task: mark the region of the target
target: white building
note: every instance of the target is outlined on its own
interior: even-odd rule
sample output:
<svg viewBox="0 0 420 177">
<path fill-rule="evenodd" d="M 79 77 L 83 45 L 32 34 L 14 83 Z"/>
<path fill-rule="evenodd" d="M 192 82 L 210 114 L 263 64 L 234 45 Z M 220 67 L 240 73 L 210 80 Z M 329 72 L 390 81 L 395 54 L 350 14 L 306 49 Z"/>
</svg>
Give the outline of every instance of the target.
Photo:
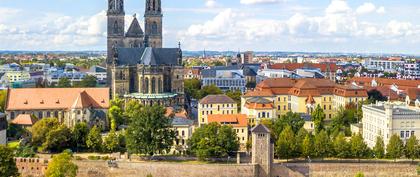
<svg viewBox="0 0 420 177">
<path fill-rule="evenodd" d="M 393 134 L 399 135 L 401 139 L 405 142 L 410 136 L 415 135 L 416 137 L 420 137 L 420 110 L 418 109 L 409 107 L 403 104 L 399 105 L 385 102 L 386 103 L 380 103 L 368 105 L 363 105 L 363 117 L 362 121 L 363 127 L 363 136 L 364 140 L 370 148 L 375 147 L 376 139 L 379 135 L 383 138 L 385 147 L 388 143 L 390 138 Z"/>
<path fill-rule="evenodd" d="M 387 72 L 396 72 L 400 70 L 403 70 L 405 61 L 401 60 L 395 60 L 377 59 L 366 59 L 365 62 L 364 66 L 368 68 L 375 68 L 378 70 L 384 71 Z"/>
</svg>

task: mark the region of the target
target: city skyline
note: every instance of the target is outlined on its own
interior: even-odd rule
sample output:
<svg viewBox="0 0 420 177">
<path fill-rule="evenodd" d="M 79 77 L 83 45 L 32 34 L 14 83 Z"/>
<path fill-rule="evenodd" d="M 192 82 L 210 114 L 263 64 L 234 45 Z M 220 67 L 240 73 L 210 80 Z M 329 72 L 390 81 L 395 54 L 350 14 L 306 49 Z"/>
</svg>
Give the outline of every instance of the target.
<svg viewBox="0 0 420 177">
<path fill-rule="evenodd" d="M 420 25 L 416 20 L 420 15 L 419 3 L 406 0 L 398 2 L 373 0 L 366 1 L 325 0 L 314 2 L 307 0 L 238 0 L 232 1 L 210 0 L 172 0 L 163 3 L 164 23 L 164 47 L 175 47 L 180 40 L 184 50 L 208 50 L 231 51 L 242 50 L 273 51 L 328 52 L 388 53 L 420 54 L 419 50 L 420 36 Z M 87 1 L 78 1 L 62 0 L 58 1 L 44 0 L 33 2 L 0 0 L 0 40 L 4 41 L 0 45 L 0 50 L 62 50 L 66 51 L 89 50 L 106 50 L 106 1 L 102 0 Z M 144 9 L 144 1 L 125 0 L 127 26 L 135 12 L 142 23 Z"/>
</svg>

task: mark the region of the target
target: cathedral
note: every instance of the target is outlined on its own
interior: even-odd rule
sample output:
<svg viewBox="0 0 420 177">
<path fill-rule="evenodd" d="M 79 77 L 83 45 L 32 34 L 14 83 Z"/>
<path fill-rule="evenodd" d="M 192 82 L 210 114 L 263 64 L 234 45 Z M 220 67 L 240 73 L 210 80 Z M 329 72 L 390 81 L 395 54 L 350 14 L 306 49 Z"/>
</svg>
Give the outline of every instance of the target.
<svg viewBox="0 0 420 177">
<path fill-rule="evenodd" d="M 158 104 L 164 106 L 182 106 L 184 102 L 183 69 L 182 64 L 182 52 L 180 44 L 175 48 L 162 48 L 162 21 L 163 17 L 161 5 L 161 0 L 146 0 L 144 19 L 144 32 L 141 27 L 139 21 L 135 16 L 127 30 L 125 30 L 125 21 L 124 0 L 108 0 L 108 9 L 107 16 L 108 20 L 107 55 L 107 67 L 112 96 L 124 98 L 127 100 L 136 100 L 145 105 L 149 105 Z"/>
</svg>

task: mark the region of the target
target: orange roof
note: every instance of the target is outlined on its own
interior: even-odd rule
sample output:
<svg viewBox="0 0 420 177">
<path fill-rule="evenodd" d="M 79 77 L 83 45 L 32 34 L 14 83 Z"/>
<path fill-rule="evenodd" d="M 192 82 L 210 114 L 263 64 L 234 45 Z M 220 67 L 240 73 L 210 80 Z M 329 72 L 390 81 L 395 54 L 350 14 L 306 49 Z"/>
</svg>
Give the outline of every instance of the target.
<svg viewBox="0 0 420 177">
<path fill-rule="evenodd" d="M 356 83 L 361 85 L 364 86 L 371 86 L 372 81 L 375 80 L 378 84 L 378 86 L 384 86 L 396 85 L 400 88 L 418 88 L 418 87 L 420 84 L 420 80 L 403 80 L 397 79 L 379 78 L 360 77 L 355 77 L 349 80 L 348 79 L 348 83 L 356 82 Z"/>
<path fill-rule="evenodd" d="M 183 118 L 187 118 L 187 111 L 186 113 L 185 109 L 181 109 L 183 110 L 179 112 L 175 112 L 174 108 L 172 107 L 166 107 L 166 111 L 165 116 L 168 117 L 172 115 L 173 113 L 174 117 Z"/>
<path fill-rule="evenodd" d="M 345 85 L 347 86 L 341 85 L 337 85 L 335 90 L 334 91 L 335 95 L 347 97 L 368 97 L 368 94 L 366 89 L 351 85 Z"/>
<path fill-rule="evenodd" d="M 305 99 L 307 100 L 305 100 L 307 104 L 314 104 L 315 102 L 314 97 L 313 99 L 312 95 L 310 95 Z"/>
<path fill-rule="evenodd" d="M 324 63 L 320 64 L 312 63 L 277 63 L 279 64 L 274 64 L 268 67 L 271 69 L 286 69 L 290 71 L 295 71 L 293 70 L 300 69 L 306 67 L 315 68 L 319 68 L 322 72 L 326 72 L 328 69 L 332 72 L 336 72 L 338 68 L 336 64 L 334 63 Z"/>
<path fill-rule="evenodd" d="M 257 110 L 266 109 L 273 109 L 274 107 L 272 103 L 265 104 L 257 103 L 246 103 L 245 107 L 246 106 L 249 109 L 259 109 Z"/>
<path fill-rule="evenodd" d="M 222 125 L 229 125 L 233 127 L 247 127 L 247 115 L 243 114 L 233 114 L 227 115 L 217 114 L 207 115 L 208 123 L 215 122 L 216 122 Z"/>
<path fill-rule="evenodd" d="M 22 125 L 31 126 L 36 123 L 36 119 L 31 116 L 32 115 L 26 114 L 20 114 L 10 123 L 17 125 Z"/>
<path fill-rule="evenodd" d="M 10 89 L 8 96 L 6 110 L 10 111 L 15 110 L 38 110 L 55 109 L 66 110 L 74 108 L 88 108 L 90 107 L 100 109 L 105 109 L 109 108 L 109 88 L 27 88 L 23 89 Z"/>
<path fill-rule="evenodd" d="M 244 97 L 270 97 L 274 96 L 271 90 L 258 90 L 256 91 L 250 91 L 244 94 Z"/>
</svg>

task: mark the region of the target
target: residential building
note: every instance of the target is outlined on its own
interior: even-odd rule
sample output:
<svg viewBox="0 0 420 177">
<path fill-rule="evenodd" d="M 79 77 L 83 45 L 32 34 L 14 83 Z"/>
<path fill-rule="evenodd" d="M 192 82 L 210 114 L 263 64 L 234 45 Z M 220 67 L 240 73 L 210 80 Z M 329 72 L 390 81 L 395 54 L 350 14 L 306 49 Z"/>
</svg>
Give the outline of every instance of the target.
<svg viewBox="0 0 420 177">
<path fill-rule="evenodd" d="M 259 68 L 251 65 L 243 65 L 241 66 L 235 65 L 232 66 L 214 67 L 207 69 L 201 71 L 202 86 L 214 85 L 220 88 L 221 90 L 225 91 L 232 90 L 230 91 L 240 90 L 241 92 L 245 92 L 249 86 L 253 84 L 255 86 L 257 82 L 256 75 L 257 77 L 257 69 Z"/>
<path fill-rule="evenodd" d="M 241 113 L 247 115 L 249 125 L 255 125 L 262 120 L 267 119 L 271 119 L 277 117 L 275 113 L 274 104 L 274 102 L 268 99 L 260 97 L 256 97 L 246 100 L 246 101 L 245 105 L 241 111 Z"/>
<path fill-rule="evenodd" d="M 406 62 L 400 59 L 392 60 L 394 59 L 375 59 L 371 58 L 365 60 L 364 66 L 368 68 L 374 68 L 377 70 L 383 71 L 386 72 L 395 72 L 399 71 L 404 68 L 404 63 Z"/>
<path fill-rule="evenodd" d="M 229 114 L 237 114 L 238 112 L 238 106 L 236 102 L 232 99 L 229 97 L 225 95 L 208 95 L 199 101 L 198 108 L 198 120 L 199 126 L 203 125 L 208 123 L 208 115 L 217 114 L 221 115 L 220 114 L 224 115 Z"/>
<path fill-rule="evenodd" d="M 5 76 L 5 77 L 9 83 L 20 82 L 29 81 L 31 78 L 30 73 L 26 71 L 9 71 L 7 72 L 6 72 L 4 76 Z"/>
<path fill-rule="evenodd" d="M 0 113 L 0 145 L 6 145 L 7 143 L 7 127 L 8 123 L 6 118 L 6 114 L 2 113 Z"/>
<path fill-rule="evenodd" d="M 192 120 L 184 118 L 176 117 L 174 117 L 171 122 L 171 124 L 173 128 L 176 133 L 176 136 L 172 150 L 178 153 L 185 153 L 185 152 L 188 148 L 188 141 L 192 136 L 192 134 L 194 130 L 194 123 Z"/>
<path fill-rule="evenodd" d="M 420 137 L 420 109 L 412 108 L 405 105 L 399 105 L 385 102 L 381 102 L 376 104 L 366 105 L 363 106 L 363 117 L 362 121 L 363 127 L 363 136 L 364 140 L 370 148 L 375 147 L 376 139 L 379 135 L 383 138 L 385 147 L 386 147 L 390 139 L 393 134 L 397 134 L 405 143 L 408 138 L 414 135 L 417 137 Z"/>
<path fill-rule="evenodd" d="M 398 89 L 416 88 L 420 88 L 420 80 L 406 80 L 394 79 L 382 78 L 362 77 L 353 77 L 346 82 L 349 84 L 355 84 L 361 86 L 375 87 L 380 86 L 392 86 L 394 85 L 398 87 Z"/>
<path fill-rule="evenodd" d="M 48 74 L 46 80 L 47 78 L 48 85 L 56 85 L 59 83 L 60 79 L 67 78 L 73 86 L 76 83 L 80 82 L 88 75 L 85 73 L 74 70 L 69 71 L 63 70 L 59 69 L 61 70 L 54 70 Z"/>
<path fill-rule="evenodd" d="M 17 125 L 18 126 L 22 126 L 20 127 L 27 129 L 25 128 L 30 128 L 37 122 L 37 118 L 36 120 L 35 116 L 28 114 L 19 114 L 16 118 L 11 121 L 11 124 Z"/>
<path fill-rule="evenodd" d="M 107 113 L 109 106 L 109 88 L 28 88 L 26 89 L 12 89 L 8 90 L 8 95 L 6 103 L 6 112 L 8 120 L 12 121 L 17 118 L 20 114 L 28 114 L 34 116 L 38 119 L 46 118 L 50 117 L 57 118 L 59 122 L 69 127 L 73 127 L 77 122 L 85 122 L 90 126 L 98 125 L 98 127 L 107 128 L 108 126 Z"/>
<path fill-rule="evenodd" d="M 339 85 L 328 79 L 323 79 L 307 78 L 301 79 L 279 78 L 274 79 L 267 79 L 258 84 L 255 90 L 248 92 L 241 97 L 241 109 L 244 113 L 248 113 L 249 99 L 251 102 L 257 98 L 263 98 L 272 102 L 274 108 L 273 111 L 275 112 L 273 117 L 279 117 L 290 111 L 298 113 L 302 113 L 311 114 L 314 109 L 319 105 L 323 110 L 326 115 L 326 119 L 331 119 L 340 107 L 344 107 L 348 104 L 366 100 L 368 96 L 366 90 L 360 87 Z"/>
<path fill-rule="evenodd" d="M 88 72 L 86 73 L 89 75 L 96 77 L 98 84 L 105 85 L 103 84 L 107 84 L 107 71 L 105 67 L 97 66 L 92 66 Z"/>
<path fill-rule="evenodd" d="M 407 79 L 420 79 L 420 61 L 416 61 L 416 62 L 405 63 L 404 66 L 404 68 L 403 77 Z"/>
<path fill-rule="evenodd" d="M 315 63 L 279 63 L 271 65 L 270 65 L 263 69 L 280 70 L 285 70 L 293 72 L 298 75 L 302 78 L 308 78 L 306 77 L 315 78 L 324 78 L 332 80 L 336 80 L 337 72 L 339 68 L 338 67 L 335 63 L 319 63 L 321 64 Z"/>
<path fill-rule="evenodd" d="M 236 133 L 237 137 L 238 142 L 239 140 L 240 146 L 240 150 L 245 152 L 246 148 L 246 144 L 248 140 L 248 130 L 247 115 L 243 114 L 211 114 L 213 115 L 208 115 L 208 123 L 216 122 L 220 124 L 220 125 L 224 125 L 231 126 Z"/>
<path fill-rule="evenodd" d="M 192 68 L 190 69 L 184 69 L 184 79 L 199 79 L 200 81 L 201 77 L 201 71 L 200 69 L 196 69 Z"/>
</svg>

